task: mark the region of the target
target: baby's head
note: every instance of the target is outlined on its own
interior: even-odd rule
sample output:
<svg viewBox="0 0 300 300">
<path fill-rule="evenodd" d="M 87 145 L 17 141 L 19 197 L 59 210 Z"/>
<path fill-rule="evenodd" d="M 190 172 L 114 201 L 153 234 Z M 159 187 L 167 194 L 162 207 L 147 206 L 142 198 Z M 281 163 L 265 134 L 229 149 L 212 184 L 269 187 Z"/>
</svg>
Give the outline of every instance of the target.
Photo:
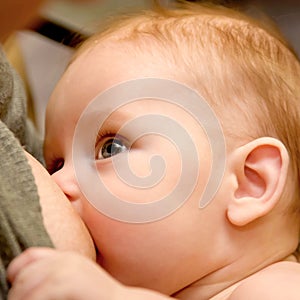
<svg viewBox="0 0 300 300">
<path fill-rule="evenodd" d="M 299 226 L 298 214 L 299 200 L 299 137 L 300 66 L 296 57 L 276 31 L 259 25 L 241 14 L 221 7 L 191 6 L 191 8 L 145 12 L 116 21 L 106 30 L 92 37 L 81 47 L 52 95 L 47 112 L 45 151 L 47 165 L 56 181 L 75 206 L 88 227 L 99 251 L 98 261 L 105 269 L 124 283 L 156 289 L 167 294 L 173 294 L 194 282 L 204 280 L 206 284 L 221 280 L 233 281 L 248 275 L 261 265 L 280 260 L 294 251 L 297 246 Z M 109 114 L 91 143 L 96 148 L 82 153 L 88 157 L 82 160 L 87 163 L 94 160 L 103 183 L 112 194 L 125 201 L 136 204 L 159 201 L 167 197 L 180 181 L 185 160 L 181 159 L 178 145 L 150 128 L 141 137 L 138 126 L 121 131 L 125 123 L 151 115 L 171 119 L 188 133 L 196 148 L 197 162 L 191 160 L 190 181 L 196 180 L 195 188 L 191 190 L 188 199 L 171 214 L 152 222 L 135 224 L 116 220 L 105 214 L 82 192 L 77 181 L 79 174 L 75 172 L 72 158 L 75 128 L 85 108 L 99 94 L 122 82 L 141 78 L 156 78 L 172 80 L 194 89 L 204 98 L 214 111 L 222 127 L 226 143 L 225 168 L 223 178 L 213 200 L 204 208 L 199 209 L 199 202 L 207 184 L 211 171 L 213 156 L 210 148 L 211 144 L 204 127 L 194 117 L 190 107 L 184 108 L 169 101 L 151 98 L 128 102 Z M 146 188 L 136 188 L 119 179 L 113 164 L 119 164 L 119 170 L 127 166 L 122 158 L 124 154 L 133 173 L 143 179 L 151 173 L 150 158 L 156 155 L 164 158 L 164 172 L 157 184 Z M 181 193 L 172 196 L 174 201 L 182 204 Z M 107 100 L 104 96 L 103 107 L 107 107 Z M 100 119 L 108 111 L 99 112 Z"/>
</svg>

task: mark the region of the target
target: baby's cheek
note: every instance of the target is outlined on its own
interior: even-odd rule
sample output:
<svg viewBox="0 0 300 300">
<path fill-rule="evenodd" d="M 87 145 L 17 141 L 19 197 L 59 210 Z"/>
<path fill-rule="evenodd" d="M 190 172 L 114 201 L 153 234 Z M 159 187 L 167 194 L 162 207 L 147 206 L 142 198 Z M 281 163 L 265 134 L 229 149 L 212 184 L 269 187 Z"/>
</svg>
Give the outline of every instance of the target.
<svg viewBox="0 0 300 300">
<path fill-rule="evenodd" d="M 99 162 L 97 165 L 99 178 L 102 182 L 104 188 L 113 196 L 121 200 L 133 203 L 146 203 L 160 200 L 169 195 L 175 188 L 180 179 L 181 171 L 181 161 L 176 149 L 173 145 L 172 147 L 165 147 L 161 152 L 159 148 L 154 151 L 148 150 L 133 150 L 126 154 L 119 154 L 114 159 L 114 163 L 110 162 Z"/>
</svg>

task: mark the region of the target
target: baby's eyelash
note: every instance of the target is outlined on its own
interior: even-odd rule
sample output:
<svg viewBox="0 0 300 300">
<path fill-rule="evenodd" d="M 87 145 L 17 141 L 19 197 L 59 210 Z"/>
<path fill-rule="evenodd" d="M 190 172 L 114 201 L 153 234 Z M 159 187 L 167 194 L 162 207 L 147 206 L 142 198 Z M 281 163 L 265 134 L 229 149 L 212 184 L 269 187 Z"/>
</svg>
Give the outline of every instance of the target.
<svg viewBox="0 0 300 300">
<path fill-rule="evenodd" d="M 97 137 L 95 142 L 96 146 L 98 142 L 102 139 L 108 137 L 112 137 L 117 135 L 118 134 L 114 132 L 109 130 L 100 130 L 99 132 L 98 130 Z"/>
</svg>

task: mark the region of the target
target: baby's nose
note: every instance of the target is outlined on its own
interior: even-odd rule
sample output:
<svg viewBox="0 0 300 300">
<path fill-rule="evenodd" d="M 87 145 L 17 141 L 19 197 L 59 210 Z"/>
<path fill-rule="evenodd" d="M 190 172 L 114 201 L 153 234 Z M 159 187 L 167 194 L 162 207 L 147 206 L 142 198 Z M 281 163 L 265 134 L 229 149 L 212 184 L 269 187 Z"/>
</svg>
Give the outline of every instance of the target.
<svg viewBox="0 0 300 300">
<path fill-rule="evenodd" d="M 65 165 L 62 168 L 56 172 L 52 174 L 52 177 L 56 183 L 64 193 L 76 210 L 80 213 L 80 203 L 81 193 L 76 180 L 75 174 L 72 172 L 73 168 L 69 166 Z"/>
</svg>

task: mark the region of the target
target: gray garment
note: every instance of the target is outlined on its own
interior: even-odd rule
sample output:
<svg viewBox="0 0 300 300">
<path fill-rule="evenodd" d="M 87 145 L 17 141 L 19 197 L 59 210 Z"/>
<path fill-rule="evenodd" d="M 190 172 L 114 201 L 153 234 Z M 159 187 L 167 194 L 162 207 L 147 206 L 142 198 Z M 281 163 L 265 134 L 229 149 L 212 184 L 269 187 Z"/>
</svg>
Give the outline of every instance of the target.
<svg viewBox="0 0 300 300">
<path fill-rule="evenodd" d="M 22 146 L 25 146 L 26 150 L 37 158 L 41 162 L 43 162 L 42 141 L 40 137 L 38 136 L 32 123 L 27 117 L 26 110 L 26 97 L 22 82 L 16 72 L 7 61 L 0 44 L 0 120 L 5 123 L 7 127 L 11 130 L 20 142 Z"/>
<path fill-rule="evenodd" d="M 32 246 L 44 246 L 53 247 L 52 243 L 44 227 L 41 212 L 37 190 L 32 172 L 24 154 L 23 148 L 24 148 L 42 162 L 41 140 L 37 136 L 31 123 L 26 116 L 26 99 L 22 84 L 16 73 L 9 65 L 0 46 L 0 160 L 0 299 L 6 299 L 9 286 L 6 280 L 6 269 L 10 261 L 25 249 Z"/>
</svg>

